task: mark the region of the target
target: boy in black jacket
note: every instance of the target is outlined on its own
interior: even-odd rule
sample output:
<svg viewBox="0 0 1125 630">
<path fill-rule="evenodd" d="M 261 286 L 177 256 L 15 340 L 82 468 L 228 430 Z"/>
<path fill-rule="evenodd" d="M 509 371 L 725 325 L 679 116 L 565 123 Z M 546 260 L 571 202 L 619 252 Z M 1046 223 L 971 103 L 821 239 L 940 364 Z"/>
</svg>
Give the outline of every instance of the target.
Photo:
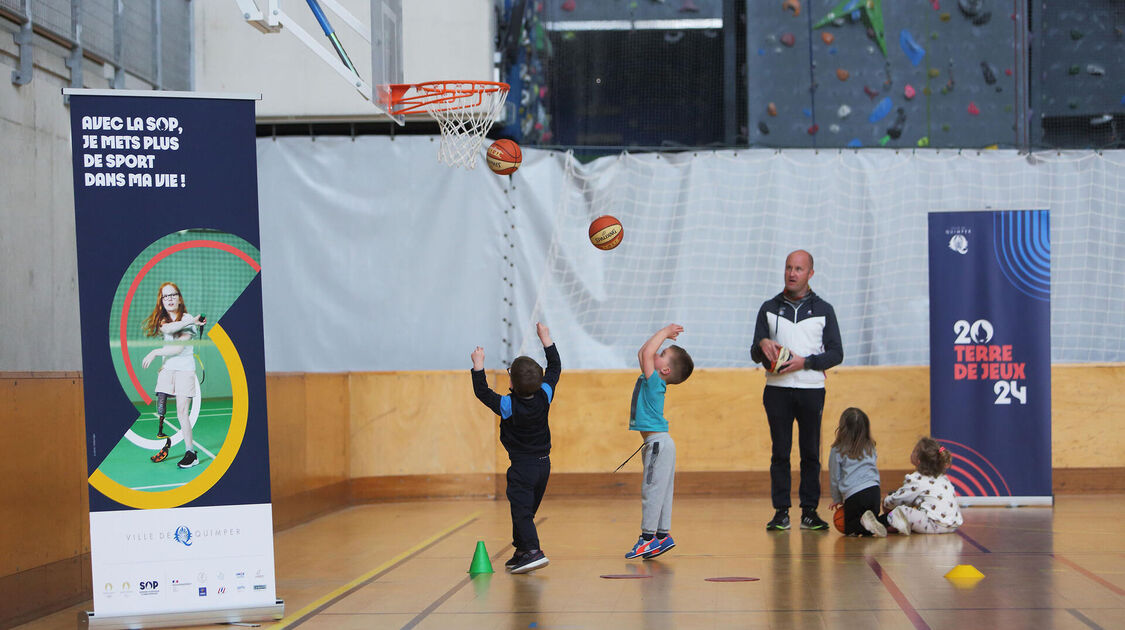
<svg viewBox="0 0 1125 630">
<path fill-rule="evenodd" d="M 507 497 L 510 504 L 515 552 L 504 568 L 513 573 L 525 573 L 545 566 L 550 562 L 541 550 L 534 518 L 543 497 L 550 473 L 549 453 L 551 445 L 548 415 L 561 369 L 560 359 L 547 327 L 537 322 L 537 334 L 544 347 L 547 364 L 546 372 L 534 360 L 526 356 L 516 358 L 509 369 L 512 394 L 500 396 L 488 386 L 484 373 L 484 349 L 478 346 L 471 354 L 473 368 L 471 372 L 475 396 L 500 417 L 500 440 L 508 453 L 511 464 L 507 471 Z"/>
</svg>

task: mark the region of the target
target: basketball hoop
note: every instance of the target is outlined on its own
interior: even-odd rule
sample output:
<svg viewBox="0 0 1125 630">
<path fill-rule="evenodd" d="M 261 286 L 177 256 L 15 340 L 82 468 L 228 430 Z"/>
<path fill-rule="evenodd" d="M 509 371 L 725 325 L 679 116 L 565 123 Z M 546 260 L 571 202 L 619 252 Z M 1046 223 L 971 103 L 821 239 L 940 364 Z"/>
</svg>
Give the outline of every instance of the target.
<svg viewBox="0 0 1125 630">
<path fill-rule="evenodd" d="M 509 89 L 509 84 L 484 81 L 434 81 L 415 84 L 388 84 L 389 91 L 380 91 L 387 104 L 389 113 L 396 116 L 425 111 L 438 122 L 442 136 L 438 154 L 439 161 L 450 166 L 461 166 L 467 169 L 475 169 L 484 137 L 504 105 Z"/>
</svg>

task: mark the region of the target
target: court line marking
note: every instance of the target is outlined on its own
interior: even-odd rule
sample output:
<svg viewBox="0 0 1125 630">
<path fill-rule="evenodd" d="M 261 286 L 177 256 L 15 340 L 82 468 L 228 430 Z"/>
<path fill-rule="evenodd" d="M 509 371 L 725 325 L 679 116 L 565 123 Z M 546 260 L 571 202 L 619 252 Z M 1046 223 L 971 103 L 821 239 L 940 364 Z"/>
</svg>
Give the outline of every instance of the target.
<svg viewBox="0 0 1125 630">
<path fill-rule="evenodd" d="M 131 488 L 134 490 L 148 490 L 162 488 L 180 487 L 186 485 L 186 481 L 182 483 L 164 484 L 147 486 L 135 487 Z"/>
<path fill-rule="evenodd" d="M 906 597 L 891 578 L 886 573 L 878 562 L 878 561 L 871 557 L 864 557 L 867 563 L 902 610 L 917 630 L 931 630 L 929 625 L 924 621 L 919 613 L 910 603 Z"/>
<path fill-rule="evenodd" d="M 203 446 L 197 441 L 193 440 L 193 446 L 207 455 L 213 460 L 216 458 L 215 454 L 210 451 Z M 165 423 L 173 428 L 176 432 L 180 431 L 180 427 L 172 423 L 172 421 L 166 418 Z"/>
<path fill-rule="evenodd" d="M 463 528 L 479 518 L 481 511 L 476 511 L 458 522 L 438 532 L 347 583 L 312 602 L 296 612 L 288 619 L 284 618 L 269 628 L 276 630 L 298 626 L 339 601 L 394 569 L 419 553 L 431 547 L 450 535 Z"/>
<path fill-rule="evenodd" d="M 958 529 L 954 532 L 966 541 L 984 553 L 991 553 L 990 550 L 985 547 L 966 534 L 960 529 Z"/>
<path fill-rule="evenodd" d="M 448 590 L 447 592 L 435 600 L 411 620 L 402 626 L 402 630 L 409 630 L 421 623 L 424 619 L 458 591 L 468 584 L 474 576 L 470 574 Z M 507 552 L 506 547 L 491 556 L 491 560 L 497 560 Z M 542 524 L 548 517 L 543 517 L 534 522 L 537 526 Z"/>
<path fill-rule="evenodd" d="M 1067 608 L 1066 611 L 1074 617 L 1086 625 L 1094 630 L 1104 630 L 1101 626 L 1096 623 L 1077 610 L 1072 608 Z"/>
<path fill-rule="evenodd" d="M 1075 562 L 1058 554 L 1052 553 L 1051 556 L 1089 578 L 1111 590 L 1120 596 L 1125 596 L 1125 589 L 1120 588 L 1090 571 L 1079 565 Z"/>
</svg>

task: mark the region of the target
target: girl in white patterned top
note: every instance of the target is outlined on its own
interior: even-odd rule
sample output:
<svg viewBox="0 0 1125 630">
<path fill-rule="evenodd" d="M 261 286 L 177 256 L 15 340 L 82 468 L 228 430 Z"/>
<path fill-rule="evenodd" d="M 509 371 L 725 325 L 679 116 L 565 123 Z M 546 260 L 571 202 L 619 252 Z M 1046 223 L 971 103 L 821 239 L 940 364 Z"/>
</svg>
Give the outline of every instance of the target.
<svg viewBox="0 0 1125 630">
<path fill-rule="evenodd" d="M 911 463 L 916 466 L 916 471 L 907 475 L 902 486 L 884 499 L 883 506 L 887 513 L 879 519 L 888 526 L 888 531 L 908 535 L 912 532 L 921 533 L 952 533 L 964 523 L 952 483 L 944 474 L 950 465 L 952 457 L 949 451 L 933 438 L 923 437 L 916 445 L 911 455 Z"/>
</svg>

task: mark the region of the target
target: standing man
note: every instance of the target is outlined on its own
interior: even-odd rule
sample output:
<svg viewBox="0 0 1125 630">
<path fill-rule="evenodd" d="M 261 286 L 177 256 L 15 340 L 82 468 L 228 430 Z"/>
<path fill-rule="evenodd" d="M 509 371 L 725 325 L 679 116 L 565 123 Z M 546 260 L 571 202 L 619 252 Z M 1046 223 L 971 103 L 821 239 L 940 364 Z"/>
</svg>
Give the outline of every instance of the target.
<svg viewBox="0 0 1125 630">
<path fill-rule="evenodd" d="M 803 250 L 796 250 L 786 257 L 783 292 L 763 303 L 758 313 L 751 352 L 751 359 L 768 367 L 776 361 L 783 346 L 790 350 L 790 359 L 778 366 L 777 374 L 767 371 L 763 399 L 772 441 L 771 474 L 771 496 L 775 514 L 766 526 L 767 530 L 788 530 L 790 526 L 790 457 L 792 446 L 793 420 L 797 423 L 799 436 L 800 474 L 799 498 L 802 514 L 801 529 L 824 530 L 829 526 L 816 513 L 820 495 L 820 469 L 819 454 L 822 412 L 825 398 L 825 371 L 842 363 L 843 351 L 839 328 L 832 305 L 817 296 L 808 286 L 814 272 L 812 255 Z"/>
</svg>

